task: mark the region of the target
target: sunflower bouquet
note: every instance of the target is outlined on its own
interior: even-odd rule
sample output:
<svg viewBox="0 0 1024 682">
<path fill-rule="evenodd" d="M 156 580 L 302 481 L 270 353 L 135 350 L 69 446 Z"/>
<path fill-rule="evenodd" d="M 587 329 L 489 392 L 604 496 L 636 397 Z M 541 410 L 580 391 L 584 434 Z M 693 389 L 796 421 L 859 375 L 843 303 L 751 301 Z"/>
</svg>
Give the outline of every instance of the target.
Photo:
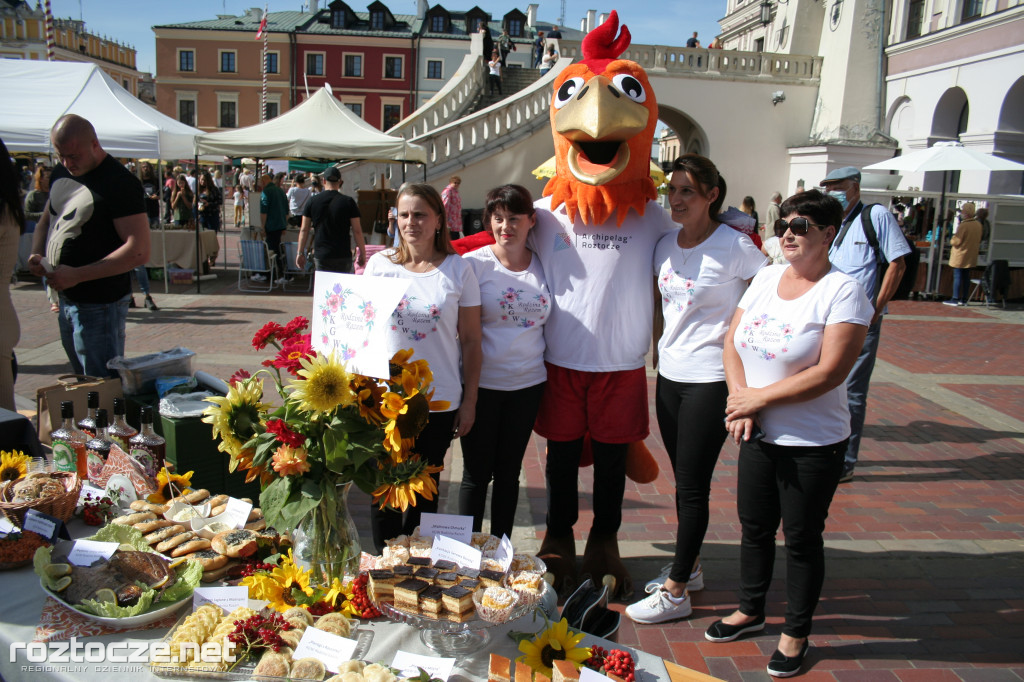
<svg viewBox="0 0 1024 682">
<path fill-rule="evenodd" d="M 391 358 L 387 380 L 350 373 L 337 355 L 320 353 L 312 348 L 308 320 L 300 315 L 284 326 L 271 321 L 258 331 L 251 342 L 255 350 L 277 349 L 253 376 L 243 369 L 231 377 L 228 396 L 207 398 L 213 405 L 205 411 L 203 421 L 212 425 L 218 448 L 229 456 L 229 471 L 246 471 L 246 481 L 261 481 L 260 505 L 268 524 L 280 531 L 302 530 L 312 548 L 310 558 L 316 584 L 328 584 L 359 566 L 358 536 L 345 507 L 345 497 L 351 484 L 372 495 L 374 503 L 403 511 L 416 504 L 418 496 L 430 500 L 438 491 L 431 474 L 441 471 L 410 451 L 417 437 L 427 423 L 431 409 L 447 409 L 446 401 L 432 401 L 432 374 L 426 360 L 412 360 L 412 350 L 399 351 Z M 276 408 L 264 400 L 264 377 L 270 377 L 282 404 Z"/>
</svg>

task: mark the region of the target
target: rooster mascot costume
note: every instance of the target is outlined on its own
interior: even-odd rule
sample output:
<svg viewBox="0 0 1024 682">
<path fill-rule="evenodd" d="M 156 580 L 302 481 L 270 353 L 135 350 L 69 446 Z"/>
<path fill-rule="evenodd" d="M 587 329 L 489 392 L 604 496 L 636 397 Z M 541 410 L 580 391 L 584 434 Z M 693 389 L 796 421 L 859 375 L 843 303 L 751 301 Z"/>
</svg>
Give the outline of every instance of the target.
<svg viewBox="0 0 1024 682">
<path fill-rule="evenodd" d="M 637 63 L 618 58 L 630 45 L 630 35 L 613 10 L 607 21 L 590 32 L 582 42 L 583 60 L 564 69 L 556 78 L 550 112 L 557 171 L 536 203 L 537 220 L 530 245 L 540 259 L 555 304 L 545 330 L 548 383 L 534 430 L 548 440 L 546 535 L 539 553 L 556 579 L 556 587 L 563 596 L 577 583 L 574 526 L 578 519 L 578 470 L 586 441 L 594 465 L 593 520 L 579 574 L 600 581 L 606 574 L 616 577 L 618 597 L 627 598 L 632 592 L 631 579 L 619 556 L 618 539 L 630 443 L 640 447 L 634 459 L 651 456 L 641 444 L 650 431 L 645 359 L 652 337 L 654 249 L 665 232 L 677 228 L 656 200 L 657 190 L 649 174 L 651 149 L 658 117 L 657 103 L 646 73 Z"/>
</svg>

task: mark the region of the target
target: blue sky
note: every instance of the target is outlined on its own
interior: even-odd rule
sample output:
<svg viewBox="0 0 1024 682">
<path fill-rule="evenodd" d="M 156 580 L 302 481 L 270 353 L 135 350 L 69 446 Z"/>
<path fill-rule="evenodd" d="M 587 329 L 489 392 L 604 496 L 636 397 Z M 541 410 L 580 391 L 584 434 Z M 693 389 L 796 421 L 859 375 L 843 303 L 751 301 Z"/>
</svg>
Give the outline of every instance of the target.
<svg viewBox="0 0 1024 682">
<path fill-rule="evenodd" d="M 146 0 L 50 0 L 55 17 L 83 18 L 90 32 L 110 37 L 137 48 L 137 65 L 140 71 L 155 72 L 155 46 L 151 26 L 214 18 L 218 14 L 240 14 L 250 7 L 263 7 L 263 0 L 178 0 L 174 2 Z M 616 9 L 622 22 L 627 24 L 635 42 L 646 44 L 681 45 L 694 30 L 698 31 L 702 44 L 706 45 L 719 29 L 717 22 L 725 12 L 725 0 L 671 0 L 667 2 L 645 2 L 641 0 L 630 0 L 617 6 L 599 4 L 591 0 L 566 0 L 565 25 L 577 28 L 589 8 L 601 13 Z M 450 9 L 467 10 L 476 4 L 496 18 L 516 7 L 525 12 L 528 3 L 517 4 L 495 0 L 440 0 L 441 4 Z M 538 13 L 540 21 L 553 22 L 559 17 L 560 0 L 540 0 Z M 415 0 L 384 0 L 393 12 L 412 14 L 417 10 Z M 300 10 L 305 3 L 301 0 L 270 0 L 270 11 Z M 372 0 L 346 0 L 354 10 L 363 11 Z M 324 7 L 331 0 L 321 0 L 320 6 Z M 430 6 L 437 4 L 439 0 L 429 0 Z"/>
</svg>

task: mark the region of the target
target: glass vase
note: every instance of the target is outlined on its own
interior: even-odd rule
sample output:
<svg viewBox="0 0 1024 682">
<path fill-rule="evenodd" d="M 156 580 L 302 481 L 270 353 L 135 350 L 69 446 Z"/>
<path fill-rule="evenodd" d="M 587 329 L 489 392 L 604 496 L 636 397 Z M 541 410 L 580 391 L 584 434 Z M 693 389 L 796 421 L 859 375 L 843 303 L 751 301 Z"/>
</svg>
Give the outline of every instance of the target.
<svg viewBox="0 0 1024 682">
<path fill-rule="evenodd" d="M 300 523 L 293 536 L 293 557 L 297 565 L 311 570 L 311 584 L 328 587 L 335 578 L 344 583 L 346 576 L 353 577 L 358 575 L 361 552 L 361 545 L 357 527 L 349 512 L 347 498 L 352 482 L 336 484 L 336 494 L 333 500 L 323 500 Z"/>
</svg>

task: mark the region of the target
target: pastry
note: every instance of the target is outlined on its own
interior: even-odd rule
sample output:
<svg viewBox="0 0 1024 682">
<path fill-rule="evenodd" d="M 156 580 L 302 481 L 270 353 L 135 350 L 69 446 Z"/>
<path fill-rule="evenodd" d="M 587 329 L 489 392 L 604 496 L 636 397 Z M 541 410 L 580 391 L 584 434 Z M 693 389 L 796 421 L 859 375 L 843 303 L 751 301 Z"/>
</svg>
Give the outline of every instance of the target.
<svg viewBox="0 0 1024 682">
<path fill-rule="evenodd" d="M 444 607 L 449 613 L 458 614 L 464 613 L 473 610 L 473 592 L 463 587 L 457 585 L 453 587 L 442 589 L 442 599 Z"/>
<path fill-rule="evenodd" d="M 157 519 L 134 524 L 133 527 L 144 535 L 169 526 L 176 525 L 176 522 L 167 519 L 157 518 Z"/>
<path fill-rule="evenodd" d="M 552 682 L 564 682 L 579 680 L 579 673 L 575 666 L 571 661 L 565 660 L 554 660 L 552 667 L 553 671 Z"/>
<path fill-rule="evenodd" d="M 489 682 L 511 682 L 511 662 L 508 658 L 492 653 L 489 658 L 488 677 Z"/>
<path fill-rule="evenodd" d="M 279 632 L 279 635 L 286 644 L 293 649 L 297 647 L 302 638 L 303 632 L 295 629 L 285 631 L 283 630 Z"/>
<path fill-rule="evenodd" d="M 170 555 L 176 558 L 211 548 L 211 542 L 204 538 L 194 537 L 193 538 L 180 544 L 172 549 Z"/>
<path fill-rule="evenodd" d="M 503 572 L 488 570 L 481 570 L 479 576 L 480 581 L 487 587 L 496 587 L 500 585 L 504 577 Z"/>
<path fill-rule="evenodd" d="M 527 591 L 540 592 L 543 585 L 543 579 L 539 574 L 526 571 L 512 574 L 508 579 L 508 586 L 513 589 L 519 591 Z"/>
<path fill-rule="evenodd" d="M 403 564 L 411 558 L 408 547 L 400 546 L 391 546 L 385 547 L 383 553 L 381 561 L 384 566 L 393 566 Z"/>
<path fill-rule="evenodd" d="M 461 613 L 456 613 L 451 611 L 447 611 L 443 614 L 450 622 L 463 623 L 469 621 L 475 617 L 475 612 L 473 608 Z"/>
<path fill-rule="evenodd" d="M 451 571 L 458 571 L 458 564 L 452 561 L 448 560 L 441 560 L 434 562 L 433 567 L 442 572 Z"/>
<path fill-rule="evenodd" d="M 157 515 L 148 511 L 144 511 L 142 512 L 137 512 L 118 517 L 111 522 L 118 525 L 129 525 L 129 526 L 147 521 L 157 520 Z"/>
<path fill-rule="evenodd" d="M 258 535 L 253 530 L 239 529 L 226 531 L 218 534 L 211 540 L 212 548 L 220 553 L 233 558 L 240 558 L 249 556 L 256 552 L 258 547 L 257 542 Z"/>
<path fill-rule="evenodd" d="M 161 515 L 169 509 L 169 505 L 151 503 L 145 500 L 133 500 L 129 506 L 134 512 L 151 512 L 157 515 Z"/>
<path fill-rule="evenodd" d="M 317 619 L 314 627 L 326 631 L 345 637 L 349 636 L 351 632 L 352 622 L 343 614 L 339 612 L 331 612 L 324 615 Z"/>
<path fill-rule="evenodd" d="M 469 578 L 460 580 L 457 584 L 473 592 L 484 587 L 479 579 L 467 579 Z"/>
<path fill-rule="evenodd" d="M 201 581 L 206 583 L 215 582 L 224 579 L 238 562 L 230 561 L 220 568 L 204 571 Z"/>
<path fill-rule="evenodd" d="M 190 505 L 195 505 L 201 503 L 211 496 L 207 489 L 198 489 L 189 492 L 183 495 L 177 496 L 172 498 L 168 501 L 168 505 L 173 505 L 174 502 L 184 502 Z"/>
<path fill-rule="evenodd" d="M 484 592 L 481 598 L 481 605 L 489 608 L 498 609 L 502 609 L 511 608 L 515 603 L 516 599 L 511 590 L 500 587 L 488 587 Z"/>
<path fill-rule="evenodd" d="M 290 670 L 289 659 L 281 654 L 268 651 L 263 656 L 253 672 L 254 676 L 284 677 L 288 677 Z"/>
<path fill-rule="evenodd" d="M 419 608 L 422 614 L 439 614 L 442 610 L 442 588 L 436 585 L 432 585 L 422 592 L 419 596 Z"/>
<path fill-rule="evenodd" d="M 308 657 L 301 659 L 292 662 L 291 669 L 289 675 L 292 680 L 323 680 L 327 672 L 323 663 L 315 658 Z"/>
<path fill-rule="evenodd" d="M 410 578 L 394 585 L 394 594 L 395 606 L 403 610 L 415 613 L 418 611 L 418 598 L 421 593 L 430 586 L 427 582 L 414 578 Z"/>
<path fill-rule="evenodd" d="M 260 518 L 253 521 L 249 522 L 244 525 L 244 529 L 254 531 L 262 531 L 267 527 L 265 519 Z"/>
<path fill-rule="evenodd" d="M 484 558 L 481 562 L 481 570 L 495 571 L 497 572 L 504 573 L 504 569 L 501 563 L 491 558 Z"/>
<path fill-rule="evenodd" d="M 285 620 L 296 618 L 302 621 L 306 626 L 310 626 L 314 624 L 314 618 L 307 609 L 299 607 L 292 607 L 283 613 L 282 615 Z"/>
<path fill-rule="evenodd" d="M 438 572 L 434 578 L 434 584 L 445 588 L 453 586 L 458 583 L 458 575 L 453 571 L 447 571 L 445 572 Z"/>
<path fill-rule="evenodd" d="M 216 508 L 227 503 L 230 498 L 227 494 L 219 494 L 209 498 L 206 502 L 210 505 L 211 509 Z"/>
<path fill-rule="evenodd" d="M 370 592 L 375 600 L 393 597 L 393 588 L 397 578 L 392 570 L 380 569 L 374 569 L 369 571 L 368 587 Z"/>
<path fill-rule="evenodd" d="M 193 560 L 201 564 L 205 572 L 221 568 L 228 564 L 229 558 L 211 549 L 202 549 L 186 556 L 186 560 Z"/>
<path fill-rule="evenodd" d="M 190 530 L 185 530 L 157 544 L 154 548 L 161 553 L 165 553 L 170 551 L 182 544 L 191 540 L 196 537 L 194 532 Z"/>
<path fill-rule="evenodd" d="M 517 661 L 515 668 L 514 682 L 533 682 L 533 669 L 524 662 L 522 661 Z"/>
<path fill-rule="evenodd" d="M 261 509 L 256 507 L 251 508 L 248 516 L 246 520 L 248 522 L 253 522 L 264 518 L 264 516 Z"/>
<path fill-rule="evenodd" d="M 513 557 L 508 570 L 512 572 L 523 571 L 534 571 L 536 568 L 536 564 L 534 560 L 531 556 L 524 554 L 515 554 Z"/>
<path fill-rule="evenodd" d="M 457 571 L 457 575 L 461 578 L 475 579 L 479 578 L 480 570 L 475 568 L 465 567 L 460 567 Z"/>
<path fill-rule="evenodd" d="M 429 567 L 421 567 L 414 571 L 414 577 L 425 581 L 431 584 L 439 573 L 436 569 Z"/>
<path fill-rule="evenodd" d="M 179 524 L 174 524 L 162 528 L 156 531 L 147 534 L 144 538 L 150 546 L 154 546 L 186 530 L 185 527 Z"/>
<path fill-rule="evenodd" d="M 431 562 L 429 557 L 417 556 L 411 556 L 406 562 L 407 565 L 411 566 L 415 569 L 425 567 L 431 567 Z"/>
<path fill-rule="evenodd" d="M 400 582 L 402 580 L 413 577 L 414 570 L 411 566 L 403 565 L 396 565 L 391 569 L 395 576 L 396 582 Z"/>
<path fill-rule="evenodd" d="M 429 563 L 429 559 L 432 549 L 433 538 L 411 538 L 409 546 L 409 551 L 412 558 L 427 558 Z"/>
</svg>

